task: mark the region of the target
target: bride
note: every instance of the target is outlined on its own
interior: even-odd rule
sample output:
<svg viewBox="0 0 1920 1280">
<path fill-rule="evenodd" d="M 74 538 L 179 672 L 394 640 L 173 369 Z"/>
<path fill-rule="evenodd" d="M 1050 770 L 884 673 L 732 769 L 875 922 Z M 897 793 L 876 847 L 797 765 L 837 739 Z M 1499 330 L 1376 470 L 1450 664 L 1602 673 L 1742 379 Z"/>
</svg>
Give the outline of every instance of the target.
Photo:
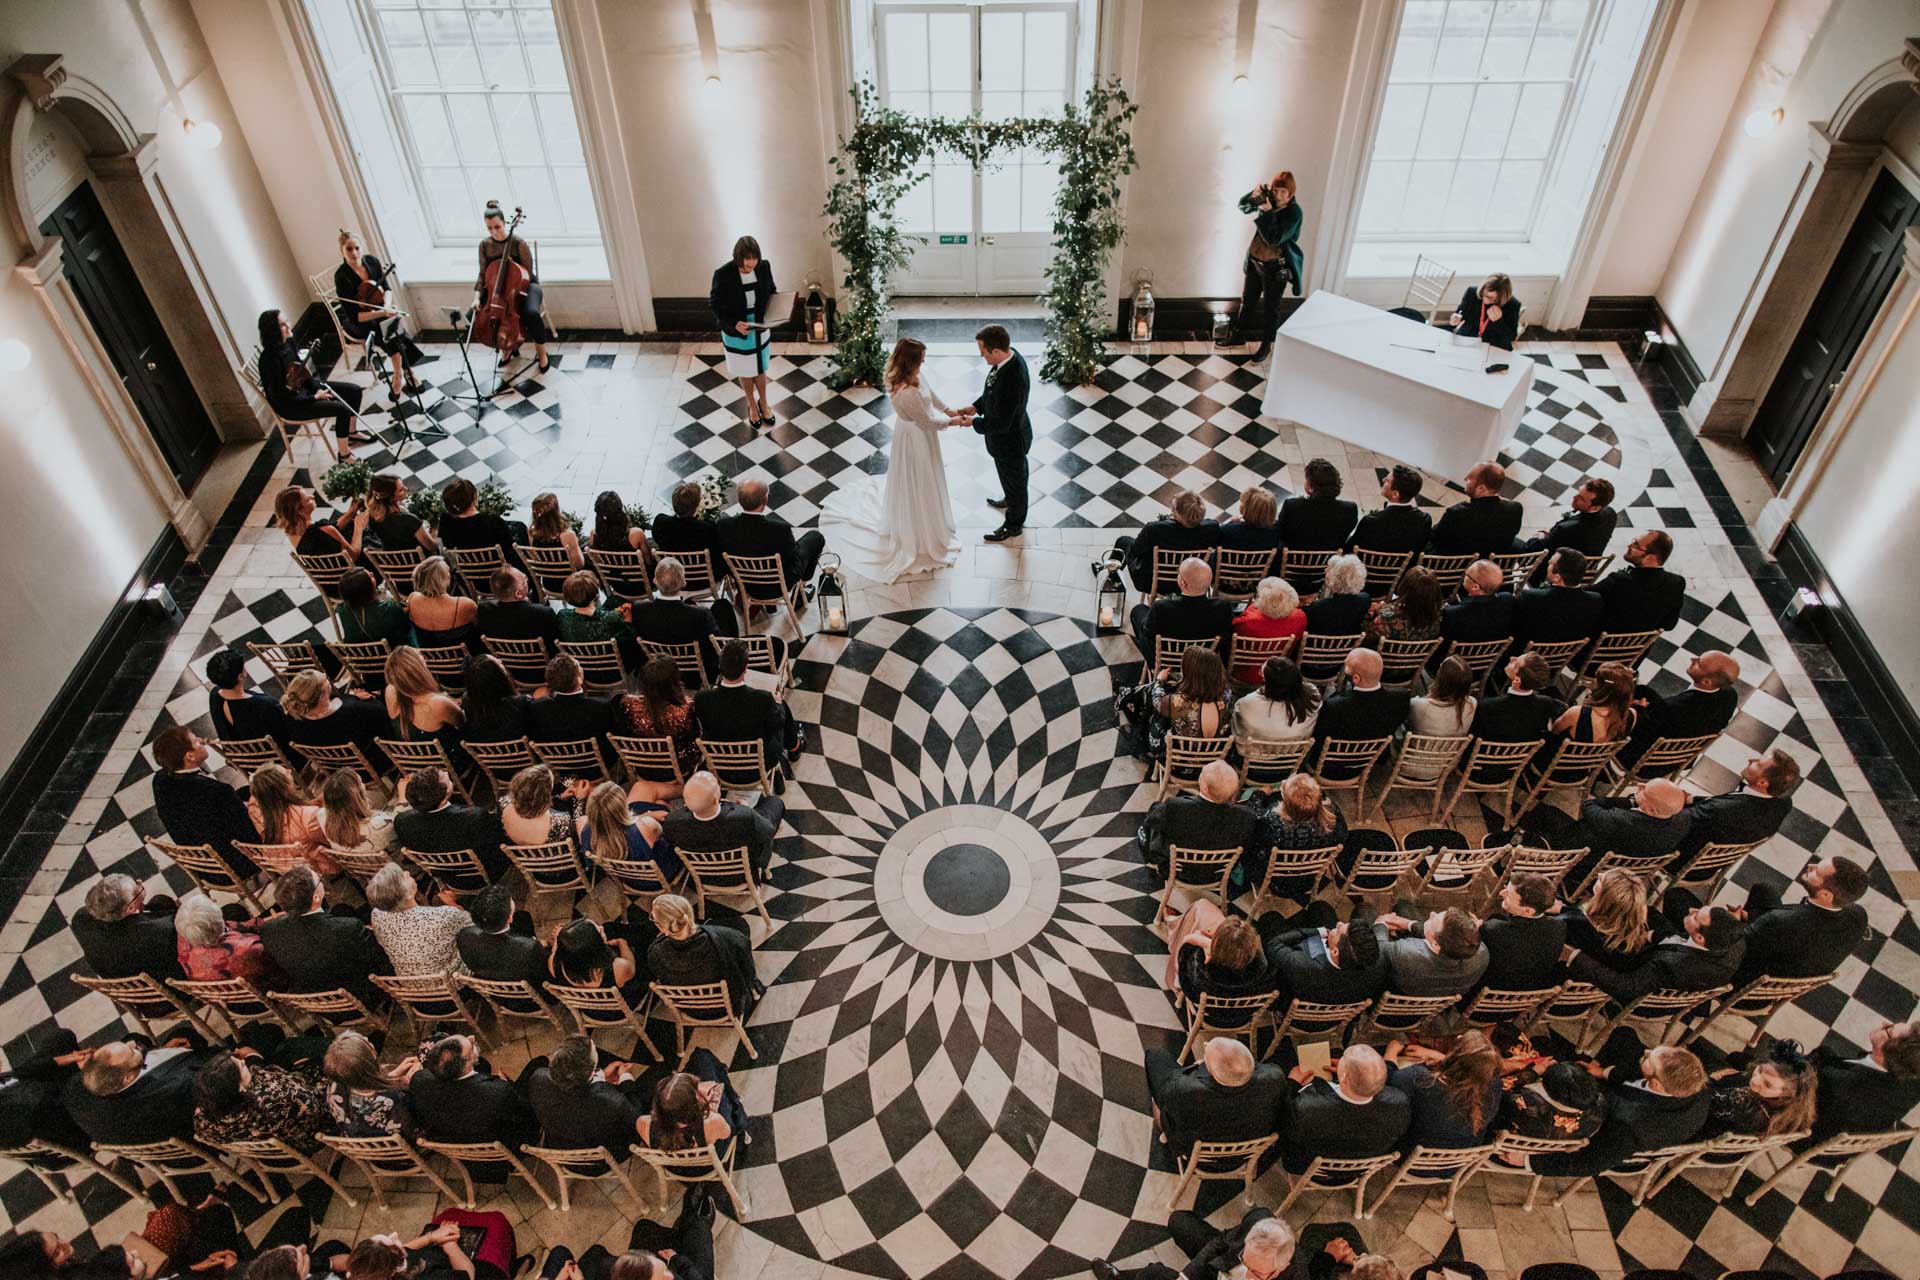
<svg viewBox="0 0 1920 1280">
<path fill-rule="evenodd" d="M 885 367 L 885 383 L 896 414 L 888 469 L 883 477 L 867 477 L 835 492 L 824 504 L 821 527 L 846 566 L 878 581 L 891 582 L 907 574 L 929 571 L 955 563 L 959 549 L 938 430 L 962 421 L 943 402 L 921 372 L 926 353 L 925 343 L 913 338 L 900 338 Z"/>
</svg>

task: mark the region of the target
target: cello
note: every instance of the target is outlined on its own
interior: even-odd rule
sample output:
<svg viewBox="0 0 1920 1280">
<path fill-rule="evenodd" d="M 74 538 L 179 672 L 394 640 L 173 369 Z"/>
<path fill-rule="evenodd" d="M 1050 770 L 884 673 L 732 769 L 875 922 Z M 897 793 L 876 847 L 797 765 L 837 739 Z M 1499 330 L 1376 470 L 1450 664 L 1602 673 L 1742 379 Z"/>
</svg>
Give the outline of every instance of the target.
<svg viewBox="0 0 1920 1280">
<path fill-rule="evenodd" d="M 510 357 L 524 341 L 521 314 L 532 281 L 528 270 L 517 262 L 512 252 L 516 230 L 524 219 L 523 210 L 517 206 L 504 240 L 502 256 L 487 264 L 483 276 L 483 302 L 475 311 L 469 339 L 492 348 L 503 357 Z"/>
</svg>

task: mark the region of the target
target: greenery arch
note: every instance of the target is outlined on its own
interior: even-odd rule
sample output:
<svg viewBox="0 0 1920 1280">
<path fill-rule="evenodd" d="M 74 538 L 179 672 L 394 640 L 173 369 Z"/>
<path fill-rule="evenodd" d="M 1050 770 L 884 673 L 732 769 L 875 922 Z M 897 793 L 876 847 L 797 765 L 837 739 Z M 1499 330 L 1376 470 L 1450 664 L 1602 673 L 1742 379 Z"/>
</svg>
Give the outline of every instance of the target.
<svg viewBox="0 0 1920 1280">
<path fill-rule="evenodd" d="M 883 105 L 870 81 L 854 89 L 856 125 L 832 160 L 836 177 L 826 200 L 830 243 L 848 265 L 839 298 L 837 347 L 831 358 L 835 385 L 880 384 L 886 358 L 881 326 L 890 308 L 892 275 L 908 263 L 917 237 L 902 231 L 896 214 L 899 200 L 927 177 L 917 167 L 936 152 L 966 156 L 976 171 L 1007 150 L 1033 146 L 1059 154 L 1061 181 L 1054 207 L 1055 256 L 1045 272 L 1046 352 L 1039 375 L 1064 387 L 1089 383 L 1104 363 L 1105 264 L 1125 232 L 1119 196 L 1121 180 L 1137 166 L 1129 125 L 1137 109 L 1116 79 L 1092 85 L 1079 105 L 1069 103 L 1061 117 L 1028 119 L 932 118 L 911 116 Z"/>
</svg>

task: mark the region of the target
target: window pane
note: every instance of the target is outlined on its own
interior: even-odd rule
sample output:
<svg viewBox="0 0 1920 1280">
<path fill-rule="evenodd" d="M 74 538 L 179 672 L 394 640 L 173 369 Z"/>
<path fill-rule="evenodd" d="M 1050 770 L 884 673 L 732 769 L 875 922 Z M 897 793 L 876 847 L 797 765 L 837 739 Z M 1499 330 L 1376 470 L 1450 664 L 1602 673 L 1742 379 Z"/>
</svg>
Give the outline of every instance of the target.
<svg viewBox="0 0 1920 1280">
<path fill-rule="evenodd" d="M 928 87 L 926 15 L 913 13 L 888 13 L 884 15 L 885 45 L 885 71 L 889 92 L 923 90 Z"/>
<path fill-rule="evenodd" d="M 1488 205 L 1500 166 L 1496 161 L 1464 161 L 1456 167 L 1453 183 L 1440 224 L 1447 230 L 1464 232 L 1476 230 L 1486 221 Z"/>
<path fill-rule="evenodd" d="M 1539 11 L 1538 0 L 1499 0 L 1494 11 L 1488 40 L 1481 62 L 1481 75 L 1496 77 L 1512 77 L 1520 74 L 1525 64 L 1534 23 Z"/>
<path fill-rule="evenodd" d="M 924 92 L 896 92 L 889 94 L 888 104 L 894 108 L 910 115 L 927 116 L 929 108 L 928 101 L 929 95 Z"/>
<path fill-rule="evenodd" d="M 1022 196 L 1021 230 L 1027 232 L 1050 232 L 1053 226 L 1054 204 L 1060 183 L 1059 171 L 1050 165 L 1022 166 L 1021 172 L 1023 177 Z"/>
<path fill-rule="evenodd" d="M 537 239 L 534 228 L 543 229 L 549 236 L 565 224 L 545 165 L 533 166 L 516 165 L 508 170 L 508 181 L 513 203 L 528 210 L 530 221 L 526 234 Z"/>
<path fill-rule="evenodd" d="M 458 157 L 452 132 L 446 118 L 443 99 L 436 95 L 413 94 L 402 96 L 400 100 L 404 117 L 413 141 L 415 151 L 422 165 L 433 166 L 457 163 Z"/>
<path fill-rule="evenodd" d="M 536 86 L 566 88 L 568 83 L 554 19 L 550 10 L 521 12 L 519 19 L 524 51 L 531 68 L 532 83 Z"/>
<path fill-rule="evenodd" d="M 522 56 L 519 31 L 511 10 L 476 10 L 472 14 L 473 31 L 476 37 L 487 84 L 496 88 L 520 88 L 529 83 L 525 60 Z"/>
<path fill-rule="evenodd" d="M 919 233 L 931 232 L 933 225 L 932 185 L 930 180 L 923 180 L 906 193 L 897 205 L 900 224 L 904 230 Z M 930 167 L 923 163 L 920 167 L 921 172 L 926 173 Z"/>
<path fill-rule="evenodd" d="M 1038 91 L 1029 91 L 1023 95 L 1023 113 L 1030 118 L 1057 117 L 1063 114 L 1065 102 L 1063 93 L 1055 90 Z"/>
<path fill-rule="evenodd" d="M 1520 95 L 1520 87 L 1512 84 L 1484 84 L 1478 88 L 1462 145 L 1462 155 L 1468 157 L 1497 157 L 1501 155 Z"/>
<path fill-rule="evenodd" d="M 1406 162 L 1376 161 L 1372 165 L 1360 216 L 1360 229 L 1364 232 L 1391 232 L 1399 226 L 1400 210 L 1405 198 L 1409 167 Z"/>
<path fill-rule="evenodd" d="M 1466 79 L 1476 78 L 1492 11 L 1492 0 L 1454 0 L 1449 6 L 1433 69 L 1435 79 Z"/>
<path fill-rule="evenodd" d="M 1530 218 L 1543 167 L 1539 161 L 1510 161 L 1502 165 L 1500 176 L 1496 182 L 1490 207 L 1490 226 L 1501 229 L 1523 229 Z"/>
<path fill-rule="evenodd" d="M 479 236 L 471 232 L 481 206 L 473 201 L 462 172 L 456 168 L 435 168 L 421 170 L 421 180 L 435 233 L 443 236 L 458 237 L 465 231 L 468 239 L 477 241 Z"/>
<path fill-rule="evenodd" d="M 1422 159 L 1451 158 L 1458 154 L 1475 91 L 1472 85 L 1435 85 L 1431 91 L 1416 153 Z"/>
<path fill-rule="evenodd" d="M 428 37 L 439 72 L 440 83 L 444 85 L 475 85 L 484 83 L 469 29 L 467 16 L 461 12 L 433 12 L 426 15 Z"/>
<path fill-rule="evenodd" d="M 983 91 L 981 95 L 981 111 L 984 119 L 1016 119 L 1021 113 L 1021 94 L 1015 91 Z"/>
<path fill-rule="evenodd" d="M 497 165 L 490 165 L 467 169 L 468 183 L 472 196 L 469 212 L 461 219 L 462 229 L 471 227 L 479 222 L 478 211 L 490 200 L 498 201 L 503 207 L 510 223 L 514 207 L 524 207 L 524 202 L 510 189 L 504 168 Z M 466 238 L 477 240 L 477 235 L 469 234 Z"/>
<path fill-rule="evenodd" d="M 1554 134 L 1567 86 L 1560 84 L 1530 84 L 1521 92 L 1519 109 L 1507 147 L 1509 157 L 1536 158 L 1545 157 Z"/>
<path fill-rule="evenodd" d="M 934 197 L 934 229 L 940 232 L 970 232 L 973 228 L 972 205 L 972 171 L 967 165 L 942 163 L 935 166 L 933 183 Z"/>
<path fill-rule="evenodd" d="M 930 95 L 930 109 L 935 116 L 947 118 L 963 118 L 972 113 L 972 95 L 970 91 L 936 91 Z"/>
<path fill-rule="evenodd" d="M 548 155 L 556 163 L 584 164 L 583 148 L 571 103 L 565 96 L 551 94 L 538 95 L 536 100 Z"/>
<path fill-rule="evenodd" d="M 1014 232 L 1021 229 L 1021 167 L 1011 165 L 994 172 L 984 172 L 981 179 L 982 212 L 980 230 L 984 233 Z"/>
<path fill-rule="evenodd" d="M 1528 78 L 1565 78 L 1572 74 L 1574 56 L 1579 36 L 1586 20 L 1588 9 L 1587 0 L 1549 0 L 1542 12 L 1526 71 Z"/>
<path fill-rule="evenodd" d="M 530 94 L 503 94 L 493 95 L 493 105 L 498 126 L 498 136 L 510 160 L 519 163 L 542 163 L 545 156 Z"/>
<path fill-rule="evenodd" d="M 1424 85 L 1393 85 L 1386 92 L 1375 144 L 1375 155 L 1382 159 L 1411 158 L 1420 134 L 1428 90 Z"/>
<path fill-rule="evenodd" d="M 1407 193 L 1402 216 L 1403 226 L 1430 227 L 1438 223 L 1451 188 L 1455 162 L 1448 161 L 1415 161 L 1410 168 Z"/>
<path fill-rule="evenodd" d="M 434 66 L 428 54 L 425 30 L 420 17 L 414 13 L 384 13 L 380 15 L 382 40 L 388 52 L 390 65 L 397 84 L 403 86 L 431 86 L 438 83 Z"/>
<path fill-rule="evenodd" d="M 970 95 L 973 89 L 974 73 L 972 62 L 972 31 L 970 15 L 963 13 L 934 13 L 928 15 L 929 85 L 935 91 L 961 91 Z"/>
<path fill-rule="evenodd" d="M 597 239 L 600 233 L 590 182 L 584 166 L 556 166 L 553 172 L 559 199 L 559 208 L 569 235 Z"/>
<path fill-rule="evenodd" d="M 1065 11 L 1031 12 L 1026 14 L 1025 87 L 1029 90 L 1064 90 L 1066 85 L 1067 35 L 1068 22 Z"/>
<path fill-rule="evenodd" d="M 1019 55 L 1022 45 L 1022 17 L 1021 13 L 988 9 L 981 14 L 981 51 L 980 84 L 983 91 L 1007 91 L 1021 89 L 1022 62 Z"/>
<path fill-rule="evenodd" d="M 468 163 L 497 162 L 500 156 L 493 120 L 488 108 L 488 96 L 478 94 L 451 94 L 446 98 L 461 156 Z"/>
<path fill-rule="evenodd" d="M 1433 70 L 1433 60 L 1445 14 L 1445 0 L 1407 0 L 1396 45 L 1395 58 L 1390 74 L 1391 79 L 1426 78 Z"/>
</svg>

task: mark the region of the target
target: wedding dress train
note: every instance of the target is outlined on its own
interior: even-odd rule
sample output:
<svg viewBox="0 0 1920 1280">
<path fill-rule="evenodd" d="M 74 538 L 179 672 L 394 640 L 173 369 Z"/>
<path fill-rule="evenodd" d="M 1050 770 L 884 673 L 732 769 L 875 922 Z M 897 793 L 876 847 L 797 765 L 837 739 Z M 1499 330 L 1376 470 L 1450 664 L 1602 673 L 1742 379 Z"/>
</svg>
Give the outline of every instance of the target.
<svg viewBox="0 0 1920 1280">
<path fill-rule="evenodd" d="M 831 551 L 841 556 L 844 566 L 876 581 L 891 582 L 905 575 L 952 565 L 960 551 L 938 430 L 947 424 L 948 409 L 923 374 L 918 385 L 903 385 L 890 394 L 895 417 L 888 471 L 881 477 L 863 476 L 832 494 L 822 508 L 821 527 Z"/>
</svg>

